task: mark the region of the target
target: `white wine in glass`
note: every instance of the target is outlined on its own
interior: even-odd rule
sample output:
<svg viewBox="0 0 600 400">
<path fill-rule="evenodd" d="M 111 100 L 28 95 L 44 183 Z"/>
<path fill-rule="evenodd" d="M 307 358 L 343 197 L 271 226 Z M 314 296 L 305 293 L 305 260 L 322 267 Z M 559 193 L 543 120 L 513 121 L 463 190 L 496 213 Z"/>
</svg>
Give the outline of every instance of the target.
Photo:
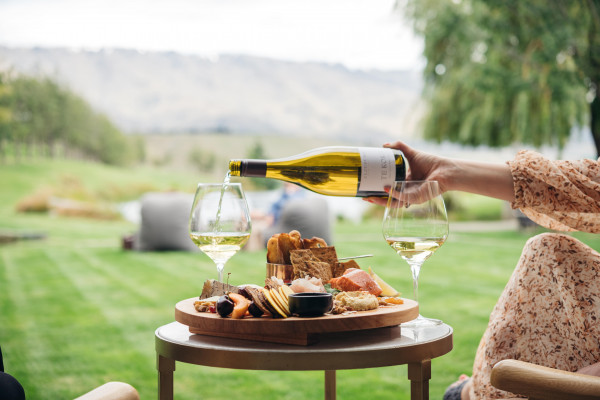
<svg viewBox="0 0 600 400">
<path fill-rule="evenodd" d="M 189 225 L 189 233 L 192 240 L 199 248 L 203 252 L 213 260 L 217 266 L 219 283 L 223 281 L 223 271 L 226 262 L 243 247 L 248 240 L 251 232 L 251 222 L 247 202 L 240 183 L 227 183 L 221 184 L 215 184 L 199 183 L 191 210 Z"/>
<path fill-rule="evenodd" d="M 437 181 L 404 181 L 395 182 L 390 191 L 383 221 L 383 234 L 386 241 L 410 266 L 413 280 L 413 299 L 418 302 L 418 281 L 421 268 L 423 264 L 445 241 L 448 235 L 448 221 L 445 205 Z M 419 314 L 418 318 L 401 325 L 405 327 L 416 327 L 440 324 L 442 321 L 423 317 Z"/>
</svg>

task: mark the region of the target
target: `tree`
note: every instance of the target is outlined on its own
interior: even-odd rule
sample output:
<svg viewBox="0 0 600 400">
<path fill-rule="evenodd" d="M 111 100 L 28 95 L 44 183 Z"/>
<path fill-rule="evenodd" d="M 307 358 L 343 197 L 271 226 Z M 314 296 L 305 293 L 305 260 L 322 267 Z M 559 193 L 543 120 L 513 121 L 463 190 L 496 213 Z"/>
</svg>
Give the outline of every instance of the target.
<svg viewBox="0 0 600 400">
<path fill-rule="evenodd" d="M 10 105 L 10 95 L 11 89 L 7 82 L 7 74 L 0 72 L 0 162 L 5 163 L 6 151 L 5 147 L 10 139 L 9 135 L 10 133 L 9 126 L 12 116 Z"/>
<path fill-rule="evenodd" d="M 597 151 L 600 156 L 600 101 L 596 93 L 600 80 L 600 3 L 595 1 L 575 0 L 571 2 L 532 0 L 526 2 L 514 0 L 406 0 L 405 10 L 414 23 L 415 31 L 424 37 L 426 59 L 424 96 L 429 105 L 424 127 L 425 138 L 439 141 L 446 140 L 471 145 L 505 146 L 515 142 L 538 146 L 550 144 L 562 149 L 573 129 L 581 128 L 588 116 Z"/>
<path fill-rule="evenodd" d="M 105 115 L 95 112 L 85 100 L 47 78 L 38 79 L 20 75 L 9 80 L 8 74 L 0 73 L 0 154 L 3 162 L 7 152 L 4 147 L 10 142 L 15 156 L 18 161 L 23 149 L 32 156 L 37 154 L 54 156 L 58 146 L 69 152 L 109 164 L 126 164 L 139 159 L 140 154 L 138 149 L 134 149 L 131 142 Z"/>
</svg>

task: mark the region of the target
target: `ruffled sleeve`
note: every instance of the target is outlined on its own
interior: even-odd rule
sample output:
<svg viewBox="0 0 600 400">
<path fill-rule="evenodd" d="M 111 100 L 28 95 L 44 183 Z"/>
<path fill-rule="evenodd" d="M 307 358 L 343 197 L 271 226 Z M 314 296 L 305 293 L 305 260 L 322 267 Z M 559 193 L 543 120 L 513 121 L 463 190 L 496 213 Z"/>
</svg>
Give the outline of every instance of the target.
<svg viewBox="0 0 600 400">
<path fill-rule="evenodd" d="M 515 195 L 515 201 L 511 204 L 514 209 L 519 208 L 527 216 L 540 225 L 550 229 L 561 231 L 572 231 L 576 230 L 594 233 L 600 233 L 600 162 L 588 159 L 576 161 L 552 161 L 533 151 L 520 151 L 513 160 L 508 162 L 513 176 Z"/>
</svg>

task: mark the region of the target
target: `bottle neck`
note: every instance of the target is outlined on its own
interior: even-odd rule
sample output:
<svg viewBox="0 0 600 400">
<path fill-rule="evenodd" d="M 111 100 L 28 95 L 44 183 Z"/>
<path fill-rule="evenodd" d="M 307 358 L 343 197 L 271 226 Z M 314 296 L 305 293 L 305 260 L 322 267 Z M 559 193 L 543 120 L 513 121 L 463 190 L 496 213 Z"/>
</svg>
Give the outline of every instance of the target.
<svg viewBox="0 0 600 400">
<path fill-rule="evenodd" d="M 241 161 L 239 160 L 230 160 L 229 165 L 229 172 L 230 176 L 240 176 L 241 168 Z"/>
<path fill-rule="evenodd" d="M 247 159 L 245 160 L 231 160 L 229 164 L 230 176 L 252 177 L 265 177 L 267 170 L 267 162 L 264 160 L 257 160 Z"/>
</svg>

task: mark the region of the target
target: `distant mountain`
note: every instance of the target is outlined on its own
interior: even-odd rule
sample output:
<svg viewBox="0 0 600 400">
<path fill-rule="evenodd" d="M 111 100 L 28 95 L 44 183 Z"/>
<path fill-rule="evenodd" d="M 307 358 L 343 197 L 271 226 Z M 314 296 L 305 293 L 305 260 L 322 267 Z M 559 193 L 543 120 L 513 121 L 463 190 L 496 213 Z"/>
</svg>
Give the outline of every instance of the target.
<svg viewBox="0 0 600 400">
<path fill-rule="evenodd" d="M 312 63 L 298 63 L 240 55 L 225 55 L 213 60 L 197 56 L 166 52 L 144 53 L 132 50 L 75 51 L 55 48 L 14 48 L 0 47 L 0 70 L 10 69 L 30 75 L 52 77 L 87 99 L 96 109 L 105 113 L 125 131 L 146 133 L 161 132 L 216 132 L 259 133 L 371 139 L 378 143 L 389 138 L 409 137 L 414 135 L 422 107 L 420 100 L 422 82 L 419 72 L 350 70 L 340 65 Z"/>
</svg>

